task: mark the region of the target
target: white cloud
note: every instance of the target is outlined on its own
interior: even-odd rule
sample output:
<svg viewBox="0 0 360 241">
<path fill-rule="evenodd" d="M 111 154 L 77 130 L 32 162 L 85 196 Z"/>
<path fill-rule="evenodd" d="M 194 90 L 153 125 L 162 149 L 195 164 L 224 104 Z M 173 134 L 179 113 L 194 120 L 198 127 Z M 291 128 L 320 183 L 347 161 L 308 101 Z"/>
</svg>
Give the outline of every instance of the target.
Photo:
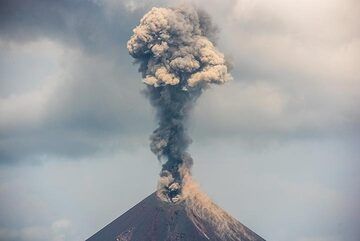
<svg viewBox="0 0 360 241">
<path fill-rule="evenodd" d="M 63 241 L 75 241 L 71 228 L 71 222 L 66 219 L 61 219 L 53 222 L 52 226 L 27 226 L 20 228 L 4 228 L 0 227 L 0 239 L 4 241 Z"/>
<path fill-rule="evenodd" d="M 276 138 L 293 135 L 298 136 L 322 134 L 328 136 L 332 133 L 346 135 L 349 131 L 358 128 L 360 115 L 357 104 L 360 100 L 360 70 L 357 66 L 360 61 L 360 31 L 356 27 L 359 5 L 351 1 L 332 0 L 328 1 L 313 1 L 277 0 L 273 1 L 259 0 L 250 1 L 239 0 L 235 1 L 227 1 L 211 5 L 203 4 L 215 17 L 220 27 L 220 48 L 231 55 L 233 59 L 235 82 L 221 88 L 215 88 L 200 98 L 195 114 L 201 124 L 197 127 L 208 133 L 224 133 L 228 131 L 235 133 L 242 133 L 246 132 L 254 138 L 261 137 L 263 132 L 272 133 L 270 138 Z M 220 17 L 218 11 L 223 5 L 234 5 L 225 16 Z"/>
<path fill-rule="evenodd" d="M 306 237 L 298 239 L 297 241 L 340 241 L 342 240 L 341 237 L 337 236 L 315 236 L 310 237 Z"/>
<path fill-rule="evenodd" d="M 64 241 L 69 240 L 69 237 L 67 236 L 71 235 L 73 230 L 72 229 L 71 221 L 67 219 L 61 219 L 54 221 L 52 225 L 51 224 L 52 236 L 53 236 L 52 241 Z"/>
<path fill-rule="evenodd" d="M 61 220 L 56 220 L 52 225 L 52 230 L 53 228 L 54 232 L 62 232 L 64 230 L 68 229 L 71 225 L 71 224 L 70 220 L 66 219 L 59 219 Z"/>
</svg>

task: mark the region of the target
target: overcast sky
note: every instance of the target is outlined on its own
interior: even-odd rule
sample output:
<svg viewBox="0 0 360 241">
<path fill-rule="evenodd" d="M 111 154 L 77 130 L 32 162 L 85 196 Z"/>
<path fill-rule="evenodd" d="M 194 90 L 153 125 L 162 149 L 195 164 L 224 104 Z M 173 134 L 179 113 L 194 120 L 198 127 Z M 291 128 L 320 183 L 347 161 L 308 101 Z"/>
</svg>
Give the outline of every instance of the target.
<svg viewBox="0 0 360 241">
<path fill-rule="evenodd" d="M 356 0 L 225 0 L 218 1 L 199 0 L 190 2 L 208 11 L 219 28 L 218 47 L 231 60 L 234 80 L 223 86 L 215 86 L 202 95 L 194 111 L 189 128 L 194 141 L 190 149 L 194 159 L 194 176 L 213 200 L 239 220 L 269 241 L 358 241 L 360 234 L 360 148 L 360 27 L 360 2 Z M 150 151 L 148 136 L 156 126 L 154 112 L 142 94 L 141 77 L 127 52 L 126 43 L 142 15 L 154 6 L 176 5 L 179 1 L 158 1 L 116 0 L 0 0 L 0 241 L 76 241 L 86 239 L 155 190 L 160 165 Z"/>
</svg>

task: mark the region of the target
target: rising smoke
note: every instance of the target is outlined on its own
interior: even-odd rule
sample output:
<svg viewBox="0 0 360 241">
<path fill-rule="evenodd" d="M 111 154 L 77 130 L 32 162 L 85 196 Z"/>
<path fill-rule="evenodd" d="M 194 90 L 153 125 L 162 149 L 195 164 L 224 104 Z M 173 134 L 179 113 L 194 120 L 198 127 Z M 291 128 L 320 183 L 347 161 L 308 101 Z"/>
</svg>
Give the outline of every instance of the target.
<svg viewBox="0 0 360 241">
<path fill-rule="evenodd" d="M 163 164 L 159 182 L 158 195 L 164 199 L 173 202 L 180 200 L 185 182 L 184 177 L 190 175 L 190 171 L 193 161 L 190 154 L 186 151 L 192 139 L 187 135 L 187 122 L 192 108 L 197 99 L 210 84 L 222 84 L 231 79 L 226 61 L 223 54 L 218 51 L 214 45 L 213 41 L 215 37 L 216 28 L 212 25 L 209 16 L 205 13 L 190 6 L 183 6 L 178 8 L 152 8 L 141 20 L 139 25 L 133 30 L 134 34 L 128 42 L 127 47 L 131 56 L 140 64 L 139 70 L 142 74 L 143 81 L 146 85 L 145 93 L 156 110 L 159 126 L 152 134 L 150 138 L 151 142 L 150 146 L 152 151 Z"/>
</svg>

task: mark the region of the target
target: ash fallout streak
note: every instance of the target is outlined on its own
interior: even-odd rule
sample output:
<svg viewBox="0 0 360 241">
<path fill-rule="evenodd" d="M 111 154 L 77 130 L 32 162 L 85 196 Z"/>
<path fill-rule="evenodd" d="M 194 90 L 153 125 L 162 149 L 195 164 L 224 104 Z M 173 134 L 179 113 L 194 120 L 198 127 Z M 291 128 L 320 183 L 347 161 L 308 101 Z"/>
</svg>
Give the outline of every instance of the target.
<svg viewBox="0 0 360 241">
<path fill-rule="evenodd" d="M 184 6 L 179 8 L 154 8 L 142 18 L 139 25 L 133 30 L 134 34 L 128 42 L 127 47 L 131 56 L 140 64 L 139 70 L 142 74 L 143 81 L 146 85 L 145 93 L 156 110 L 159 126 L 150 137 L 151 142 L 150 146 L 152 151 L 163 164 L 159 183 L 158 196 L 169 202 L 176 202 L 183 199 L 182 190 L 190 176 L 193 161 L 190 154 L 186 151 L 191 141 L 186 129 L 188 118 L 192 108 L 200 94 L 211 84 L 222 84 L 231 79 L 228 66 L 223 54 L 218 51 L 211 40 L 214 38 L 215 29 L 206 13 L 191 7 Z"/>
</svg>

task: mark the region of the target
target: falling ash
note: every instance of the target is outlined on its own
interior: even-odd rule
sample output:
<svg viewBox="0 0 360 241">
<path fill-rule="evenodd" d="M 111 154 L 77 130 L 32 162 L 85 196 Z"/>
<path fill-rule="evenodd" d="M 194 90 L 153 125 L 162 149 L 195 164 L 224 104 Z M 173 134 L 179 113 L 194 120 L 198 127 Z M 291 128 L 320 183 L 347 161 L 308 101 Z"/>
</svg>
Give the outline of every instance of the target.
<svg viewBox="0 0 360 241">
<path fill-rule="evenodd" d="M 152 151 L 163 164 L 159 182 L 158 195 L 164 200 L 171 202 L 176 202 L 183 199 L 182 190 L 186 184 L 184 177 L 190 174 L 193 161 L 187 150 L 191 140 L 187 132 L 187 124 L 190 113 L 197 99 L 210 84 L 222 84 L 231 79 L 224 55 L 217 50 L 212 41 L 215 37 L 216 28 L 211 24 L 210 17 L 204 12 L 189 6 L 183 6 L 176 8 L 153 8 L 141 19 L 140 23 L 133 31 L 134 33 L 127 44 L 130 55 L 136 59 L 146 87 L 144 92 L 155 109 L 158 120 L 158 127 L 150 137 L 150 147 Z"/>
</svg>

